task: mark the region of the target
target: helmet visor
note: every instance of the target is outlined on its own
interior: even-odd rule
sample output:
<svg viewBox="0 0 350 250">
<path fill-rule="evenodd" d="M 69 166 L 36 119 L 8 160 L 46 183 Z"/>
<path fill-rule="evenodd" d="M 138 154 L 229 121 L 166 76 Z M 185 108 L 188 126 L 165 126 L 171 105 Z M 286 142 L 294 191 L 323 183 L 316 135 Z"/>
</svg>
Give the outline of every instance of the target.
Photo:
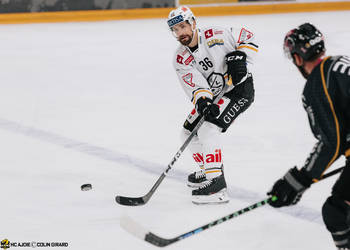
<svg viewBox="0 0 350 250">
<path fill-rule="evenodd" d="M 285 37 L 283 47 L 284 53 L 287 58 L 291 60 L 293 59 L 292 56 L 293 53 L 295 49 L 296 44 L 295 43 L 295 33 L 294 35 L 295 29 L 294 29 L 290 31 L 289 31 Z"/>
</svg>

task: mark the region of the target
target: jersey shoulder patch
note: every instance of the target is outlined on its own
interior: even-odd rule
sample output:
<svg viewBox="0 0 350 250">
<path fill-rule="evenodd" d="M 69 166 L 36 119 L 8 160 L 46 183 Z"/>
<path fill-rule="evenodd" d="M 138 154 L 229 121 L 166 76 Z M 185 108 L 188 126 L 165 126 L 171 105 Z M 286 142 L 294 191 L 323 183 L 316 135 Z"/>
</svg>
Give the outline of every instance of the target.
<svg viewBox="0 0 350 250">
<path fill-rule="evenodd" d="M 255 35 L 247 29 L 246 28 L 242 28 L 240 31 L 239 36 L 237 42 L 240 43 L 248 41 Z"/>
<path fill-rule="evenodd" d="M 182 76 L 183 81 L 189 85 L 189 86 L 194 87 L 195 87 L 195 85 L 192 81 L 193 77 L 192 73 L 188 73 L 188 74 Z"/>
</svg>

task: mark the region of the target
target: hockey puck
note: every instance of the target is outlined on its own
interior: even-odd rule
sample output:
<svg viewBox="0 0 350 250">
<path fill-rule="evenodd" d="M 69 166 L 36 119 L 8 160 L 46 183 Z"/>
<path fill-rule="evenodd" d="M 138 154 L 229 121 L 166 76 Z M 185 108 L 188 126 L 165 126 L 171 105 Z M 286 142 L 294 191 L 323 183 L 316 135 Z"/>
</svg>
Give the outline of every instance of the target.
<svg viewBox="0 0 350 250">
<path fill-rule="evenodd" d="M 90 184 L 84 184 L 81 186 L 81 190 L 84 191 L 88 191 L 92 189 L 92 185 Z"/>
</svg>

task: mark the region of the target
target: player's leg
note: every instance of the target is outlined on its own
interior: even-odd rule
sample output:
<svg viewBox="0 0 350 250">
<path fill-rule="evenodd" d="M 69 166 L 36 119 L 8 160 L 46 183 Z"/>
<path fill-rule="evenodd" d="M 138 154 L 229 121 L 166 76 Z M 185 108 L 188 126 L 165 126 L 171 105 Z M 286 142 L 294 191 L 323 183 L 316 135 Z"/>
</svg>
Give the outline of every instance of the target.
<svg viewBox="0 0 350 250">
<path fill-rule="evenodd" d="M 205 173 L 207 180 L 201 187 L 192 191 L 192 199 L 193 203 L 198 204 L 208 204 L 225 203 L 229 201 L 227 195 L 227 188 L 225 178 L 223 172 L 223 151 L 221 142 L 220 137 L 222 136 L 220 128 L 216 125 L 208 122 L 204 122 L 204 123 L 198 132 L 198 138 L 202 145 L 203 154 L 203 158 Z"/>
<path fill-rule="evenodd" d="M 187 185 L 192 188 L 197 188 L 203 184 L 207 180 L 205 175 L 203 157 L 203 146 L 199 139 L 197 135 L 195 135 L 192 140 L 188 146 L 194 160 L 197 164 L 196 164 L 199 168 L 198 170 L 192 173 L 188 176 L 188 183 Z M 194 108 L 188 116 L 183 126 L 183 128 L 181 132 L 181 137 L 182 141 L 185 141 L 198 123 L 201 117 L 200 117 L 198 113 Z"/>
<path fill-rule="evenodd" d="M 199 139 L 197 135 L 195 135 L 192 140 L 188 146 L 194 160 L 197 164 L 196 164 L 199 168 L 198 170 L 192 173 L 188 176 L 188 181 L 187 185 L 192 188 L 197 188 L 201 186 L 206 181 L 207 181 L 205 173 L 203 157 L 203 146 Z M 191 132 L 187 129 L 183 128 L 181 132 L 181 138 L 183 142 L 187 139 Z"/>
<path fill-rule="evenodd" d="M 338 249 L 346 250 L 350 250 L 350 180 L 350 160 L 348 160 L 347 165 L 338 179 L 333 188 L 332 195 L 328 198 L 324 204 L 322 209 L 322 213 L 325 224 L 327 228 L 331 234 L 335 244 Z"/>
</svg>

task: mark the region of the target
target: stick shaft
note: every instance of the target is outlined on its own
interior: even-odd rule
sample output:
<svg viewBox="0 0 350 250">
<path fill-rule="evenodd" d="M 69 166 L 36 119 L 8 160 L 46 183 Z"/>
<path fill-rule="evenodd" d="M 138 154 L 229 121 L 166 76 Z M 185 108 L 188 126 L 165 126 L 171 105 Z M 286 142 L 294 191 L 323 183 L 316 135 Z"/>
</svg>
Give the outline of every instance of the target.
<svg viewBox="0 0 350 250">
<path fill-rule="evenodd" d="M 162 238 L 150 232 L 145 239 L 147 241 L 154 245 L 159 246 L 166 246 L 178 241 L 185 239 L 222 223 L 231 219 L 263 206 L 270 202 L 277 200 L 277 197 L 273 196 L 268 198 L 267 198 L 251 205 L 228 215 L 215 220 L 209 223 L 202 226 L 196 228 L 190 231 L 180 235 L 174 238 L 168 239 Z M 319 181 L 326 179 L 342 171 L 346 167 L 344 166 L 330 172 L 324 175 Z"/>
</svg>

